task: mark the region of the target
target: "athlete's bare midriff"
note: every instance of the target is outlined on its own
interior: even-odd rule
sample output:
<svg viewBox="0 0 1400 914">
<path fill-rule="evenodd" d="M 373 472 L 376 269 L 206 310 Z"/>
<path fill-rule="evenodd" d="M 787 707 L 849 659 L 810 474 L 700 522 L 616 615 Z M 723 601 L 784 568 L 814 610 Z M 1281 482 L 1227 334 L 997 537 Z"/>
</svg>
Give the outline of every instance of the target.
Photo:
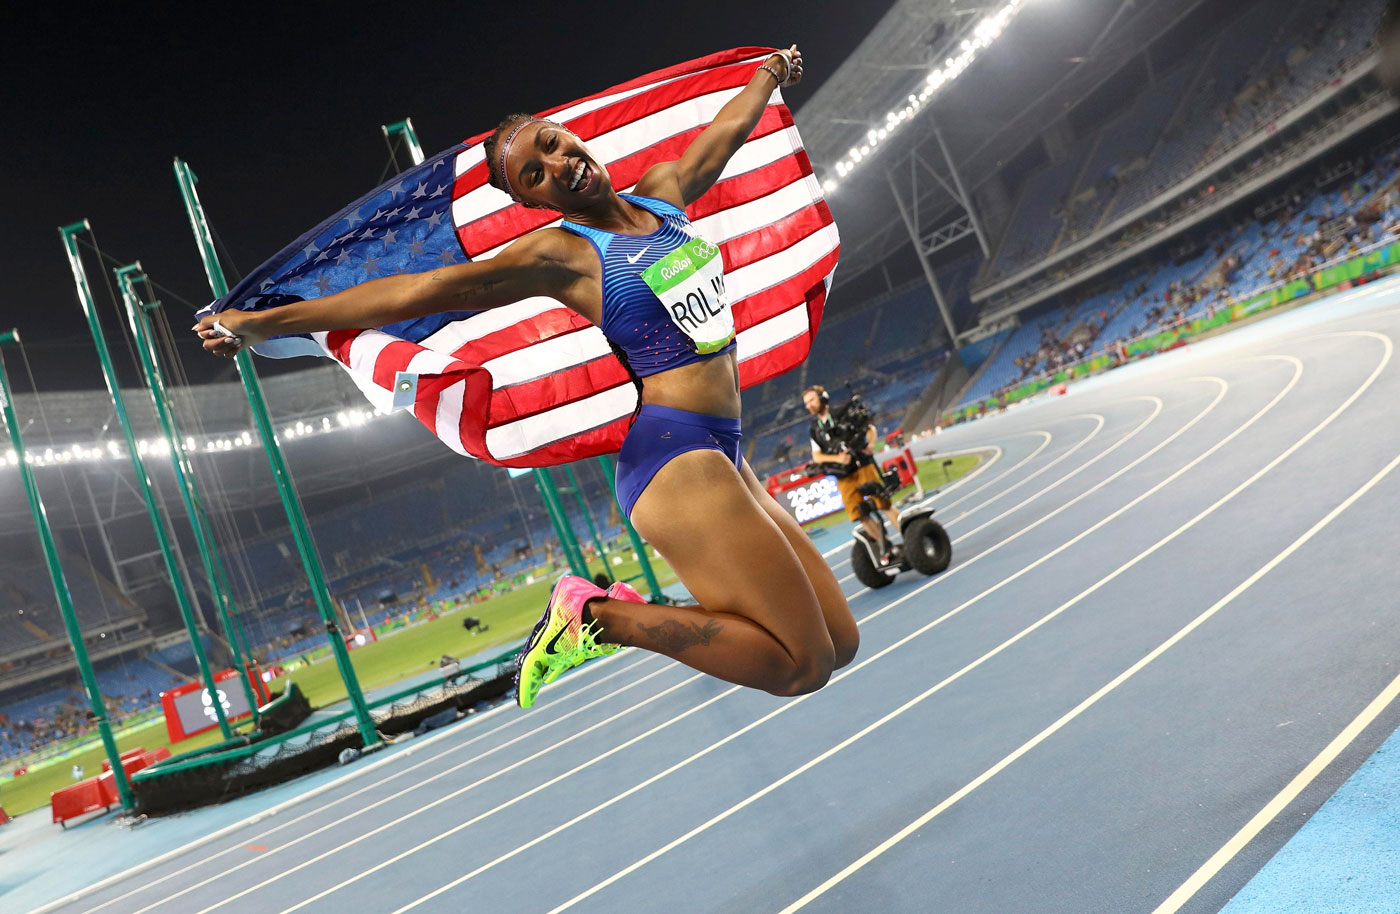
<svg viewBox="0 0 1400 914">
<path fill-rule="evenodd" d="M 657 373 L 644 378 L 641 400 L 644 404 L 663 406 L 725 418 L 738 418 L 742 412 L 738 381 L 737 357 L 734 351 L 702 361 Z"/>
</svg>

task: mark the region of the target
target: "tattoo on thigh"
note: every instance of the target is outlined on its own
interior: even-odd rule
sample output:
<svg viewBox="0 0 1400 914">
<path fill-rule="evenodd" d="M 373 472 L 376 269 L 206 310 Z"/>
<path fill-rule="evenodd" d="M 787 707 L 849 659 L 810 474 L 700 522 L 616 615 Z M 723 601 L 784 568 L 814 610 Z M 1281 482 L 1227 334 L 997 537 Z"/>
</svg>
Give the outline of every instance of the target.
<svg viewBox="0 0 1400 914">
<path fill-rule="evenodd" d="M 680 652 L 692 646 L 698 645 L 705 646 L 722 630 L 722 626 L 718 621 L 711 619 L 702 626 L 695 623 L 686 624 L 676 620 L 666 620 L 654 626 L 648 626 L 638 622 L 638 628 L 652 640 L 659 648 L 673 652 Z"/>
</svg>

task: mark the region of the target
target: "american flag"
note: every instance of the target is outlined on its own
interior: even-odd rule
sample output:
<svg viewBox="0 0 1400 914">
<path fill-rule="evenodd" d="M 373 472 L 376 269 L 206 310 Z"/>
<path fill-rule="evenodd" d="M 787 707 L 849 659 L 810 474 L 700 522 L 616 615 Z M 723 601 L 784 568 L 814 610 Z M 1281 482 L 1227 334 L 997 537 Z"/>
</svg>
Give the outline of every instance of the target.
<svg viewBox="0 0 1400 914">
<path fill-rule="evenodd" d="M 637 402 L 636 390 L 599 329 L 553 299 L 541 297 L 486 311 L 448 313 L 378 328 L 276 338 L 255 348 L 269 357 L 328 356 L 342 364 L 371 402 L 382 409 L 408 408 L 453 451 L 515 468 L 553 465 L 619 450 Z M 700 235 L 720 245 L 736 323 L 741 386 L 746 388 L 788 371 L 807 358 L 839 255 L 839 235 L 788 109 L 775 88 L 757 126 L 709 192 L 687 209 Z M 494 256 L 514 239 L 560 221 L 556 212 L 524 208 L 488 184 L 482 146 L 488 132 L 453 147 L 383 185 L 298 239 L 211 307 L 256 310 L 329 294 L 381 275 L 416 272 Z M 541 113 L 573 130 L 607 166 L 615 188 L 626 192 L 652 163 L 676 159 L 730 98 L 745 86 L 770 49 L 741 47 L 674 66 Z"/>
</svg>

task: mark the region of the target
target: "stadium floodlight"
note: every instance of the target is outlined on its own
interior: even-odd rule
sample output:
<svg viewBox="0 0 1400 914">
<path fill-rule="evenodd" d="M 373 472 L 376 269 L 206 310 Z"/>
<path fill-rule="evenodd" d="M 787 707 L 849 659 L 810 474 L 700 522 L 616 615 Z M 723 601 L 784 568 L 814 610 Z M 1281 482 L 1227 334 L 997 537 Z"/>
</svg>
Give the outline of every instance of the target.
<svg viewBox="0 0 1400 914">
<path fill-rule="evenodd" d="M 26 451 L 25 463 L 38 469 L 63 464 L 95 462 L 125 459 L 125 453 L 115 440 L 105 439 L 90 444 L 72 443 L 57 448 L 47 447 L 44 452 Z M 302 438 L 365 425 L 369 421 L 392 414 L 376 407 L 372 409 L 351 409 L 302 420 L 285 428 L 283 437 L 287 439 Z M 215 437 L 200 439 L 188 435 L 184 440 L 184 450 L 196 453 L 210 453 L 251 448 L 257 444 L 252 430 L 245 429 L 236 433 L 226 432 Z M 167 455 L 170 449 L 169 440 L 162 438 L 137 440 L 137 450 L 140 455 Z M 11 451 L 0 457 L 0 468 L 18 466 L 19 456 Z"/>
<path fill-rule="evenodd" d="M 886 113 L 884 127 L 868 130 L 866 137 L 867 141 L 858 148 L 850 148 L 847 157 L 834 164 L 835 177 L 828 177 L 821 184 L 827 194 L 834 192 L 839 185 L 839 180 L 850 174 L 860 162 L 871 155 L 876 147 L 903 124 L 909 122 L 924 103 L 939 89 L 953 81 L 971 65 L 978 55 L 1002 35 L 1006 27 L 1028 0 L 1008 0 L 1000 9 L 981 20 L 973 30 L 971 37 L 961 40 L 959 55 L 946 59 L 941 67 L 934 68 L 926 77 L 924 85 L 918 93 L 908 95 L 908 106 Z"/>
</svg>

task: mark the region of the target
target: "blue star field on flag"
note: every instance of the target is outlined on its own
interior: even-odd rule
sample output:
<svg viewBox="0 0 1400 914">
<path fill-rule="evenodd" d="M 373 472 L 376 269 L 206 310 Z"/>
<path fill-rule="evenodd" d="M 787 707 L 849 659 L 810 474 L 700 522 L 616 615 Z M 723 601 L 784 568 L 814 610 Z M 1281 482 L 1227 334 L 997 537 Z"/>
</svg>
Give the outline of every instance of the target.
<svg viewBox="0 0 1400 914">
<path fill-rule="evenodd" d="M 245 310 L 261 310 L 301 300 L 326 296 L 381 276 L 421 272 L 467 261 L 450 219 L 455 158 L 466 146 L 459 143 L 377 188 L 305 234 L 244 279 L 225 297 L 211 307 L 217 312 L 233 306 Z M 415 343 L 473 312 L 447 312 L 385 326 L 383 331 Z M 278 337 L 256 347 L 260 355 L 278 358 L 327 354 L 307 336 Z"/>
</svg>

